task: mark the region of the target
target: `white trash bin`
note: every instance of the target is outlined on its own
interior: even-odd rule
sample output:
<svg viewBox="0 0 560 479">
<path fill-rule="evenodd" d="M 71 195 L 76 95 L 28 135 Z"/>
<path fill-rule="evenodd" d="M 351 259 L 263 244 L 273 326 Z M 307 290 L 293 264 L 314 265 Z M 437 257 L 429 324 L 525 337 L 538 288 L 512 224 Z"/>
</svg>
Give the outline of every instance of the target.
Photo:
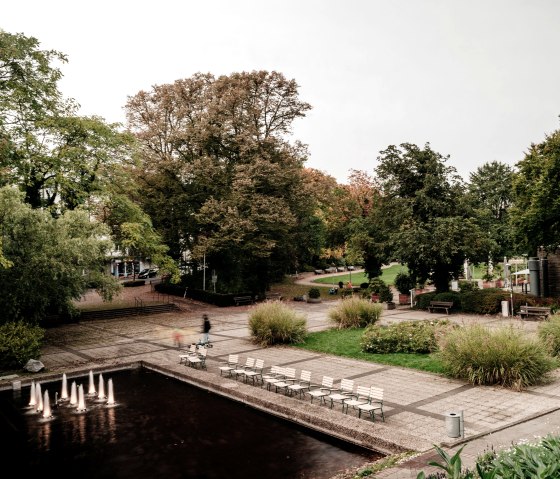
<svg viewBox="0 0 560 479">
<path fill-rule="evenodd" d="M 446 429 L 448 437 L 456 438 L 461 436 L 461 428 L 462 412 L 447 412 L 445 416 Z"/>
<path fill-rule="evenodd" d="M 509 315 L 509 302 L 507 301 L 501 301 L 502 315 L 504 317 L 508 317 Z"/>
</svg>

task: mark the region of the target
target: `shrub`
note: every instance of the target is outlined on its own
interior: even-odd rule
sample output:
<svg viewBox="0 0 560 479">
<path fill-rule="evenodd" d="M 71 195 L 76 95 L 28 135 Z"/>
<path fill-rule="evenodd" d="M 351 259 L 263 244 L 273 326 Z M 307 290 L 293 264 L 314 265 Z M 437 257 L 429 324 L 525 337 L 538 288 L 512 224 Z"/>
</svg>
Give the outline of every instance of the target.
<svg viewBox="0 0 560 479">
<path fill-rule="evenodd" d="M 10 322 L 0 325 L 0 369 L 4 370 L 17 369 L 21 368 L 26 364 L 29 359 L 39 359 L 41 350 L 41 343 L 44 336 L 44 330 L 38 326 L 30 325 L 22 321 L 18 322 Z"/>
<path fill-rule="evenodd" d="M 427 310 L 429 305 L 431 301 L 433 301 L 437 293 L 435 292 L 427 292 L 429 293 L 424 293 L 420 294 L 415 297 L 415 304 L 417 308 Z"/>
<path fill-rule="evenodd" d="M 414 289 L 416 285 L 415 281 L 412 276 L 408 274 L 403 272 L 399 272 L 395 277 L 394 281 L 394 285 L 400 294 L 406 294 L 406 295 L 410 294 L 410 290 Z"/>
<path fill-rule="evenodd" d="M 420 320 L 409 322 L 395 323 L 388 326 L 382 326 L 374 325 L 367 328 L 362 337 L 361 344 L 361 348 L 364 352 L 384 354 L 391 353 L 430 353 L 438 350 L 438 339 L 444 330 L 451 326 L 447 320 L 439 321 Z"/>
<path fill-rule="evenodd" d="M 380 319 L 383 309 L 382 305 L 376 303 L 372 303 L 367 300 L 355 297 L 346 297 L 337 306 L 329 311 L 329 319 L 337 325 L 339 329 L 346 328 L 363 328 L 378 321 Z"/>
<path fill-rule="evenodd" d="M 476 281 L 464 280 L 460 280 L 458 283 L 459 288 L 461 292 L 476 291 L 480 290 L 479 289 L 478 282 Z"/>
<path fill-rule="evenodd" d="M 453 377 L 464 379 L 475 385 L 500 385 L 518 390 L 543 381 L 555 366 L 554 360 L 548 355 L 544 346 L 537 340 L 525 337 L 521 332 L 510 327 L 491 330 L 480 325 L 474 325 L 450 331 L 440 342 L 439 358 L 442 362 L 447 374 Z"/>
<path fill-rule="evenodd" d="M 375 293 L 379 295 L 379 302 L 389 302 L 393 300 L 393 294 L 390 288 L 384 281 L 379 278 L 375 278 L 369 283 L 368 291 L 364 294 L 369 297 L 371 293 Z"/>
<path fill-rule="evenodd" d="M 560 315 L 555 315 L 550 317 L 548 321 L 541 324 L 538 329 L 538 336 L 544 344 L 548 352 L 553 356 L 560 356 Z"/>
<path fill-rule="evenodd" d="M 310 288 L 308 292 L 308 297 L 314 299 L 320 298 L 321 293 L 319 288 Z"/>
<path fill-rule="evenodd" d="M 302 343 L 307 335 L 307 325 L 306 318 L 297 314 L 294 310 L 279 302 L 267 302 L 260 304 L 253 309 L 249 318 L 249 325 L 254 341 L 264 346 L 277 344 Z"/>
<path fill-rule="evenodd" d="M 538 442 L 532 443 L 517 444 L 509 448 L 498 451 L 493 450 L 476 459 L 477 467 L 488 474 L 484 477 L 509 478 L 525 477 L 530 478 L 549 478 L 558 477 L 560 473 L 558 462 L 560 455 L 560 436 L 550 434 Z M 490 473 L 496 474 L 492 477 Z"/>
</svg>

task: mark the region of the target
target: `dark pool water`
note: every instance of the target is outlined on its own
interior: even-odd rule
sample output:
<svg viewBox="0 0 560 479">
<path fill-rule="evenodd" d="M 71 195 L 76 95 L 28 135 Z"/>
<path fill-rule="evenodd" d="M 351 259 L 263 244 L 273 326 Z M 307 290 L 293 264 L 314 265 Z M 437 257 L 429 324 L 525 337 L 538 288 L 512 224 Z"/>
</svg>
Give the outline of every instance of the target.
<svg viewBox="0 0 560 479">
<path fill-rule="evenodd" d="M 146 478 L 267 478 L 328 478 L 344 470 L 381 457 L 381 455 L 322 435 L 165 376 L 143 369 L 103 373 L 105 383 L 109 378 L 113 382 L 116 407 L 110 408 L 86 399 L 87 412 L 78 414 L 75 407 L 61 406 L 53 409 L 53 420 L 47 420 L 29 410 L 30 386 L 19 391 L 0 391 L 0 435 L 3 445 L 0 455 L 11 464 L 18 477 L 71 477 L 75 479 L 106 478 L 141 479 Z M 60 396 L 61 382 L 41 383 L 42 392 L 48 391 L 52 407 L 56 391 Z M 89 377 L 67 379 L 69 392 L 73 381 L 82 385 L 87 395 Z M 98 374 L 94 383 L 98 386 Z"/>
</svg>

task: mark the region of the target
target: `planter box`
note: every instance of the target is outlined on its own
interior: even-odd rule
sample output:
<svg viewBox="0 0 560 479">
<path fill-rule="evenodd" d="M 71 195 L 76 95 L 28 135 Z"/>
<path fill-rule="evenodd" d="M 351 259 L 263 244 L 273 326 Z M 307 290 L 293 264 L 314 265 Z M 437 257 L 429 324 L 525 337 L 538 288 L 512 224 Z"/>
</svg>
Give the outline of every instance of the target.
<svg viewBox="0 0 560 479">
<path fill-rule="evenodd" d="M 373 293 L 371 296 L 371 301 L 374 302 L 379 302 L 379 294 Z"/>
<path fill-rule="evenodd" d="M 393 302 L 387 302 L 386 304 L 386 308 L 387 310 L 391 310 L 396 309 L 396 304 Z"/>
<path fill-rule="evenodd" d="M 399 294 L 399 304 L 402 305 L 410 305 L 411 298 L 410 295 L 406 294 Z"/>
<path fill-rule="evenodd" d="M 307 303 L 321 303 L 321 298 L 308 298 L 307 301 Z"/>
</svg>

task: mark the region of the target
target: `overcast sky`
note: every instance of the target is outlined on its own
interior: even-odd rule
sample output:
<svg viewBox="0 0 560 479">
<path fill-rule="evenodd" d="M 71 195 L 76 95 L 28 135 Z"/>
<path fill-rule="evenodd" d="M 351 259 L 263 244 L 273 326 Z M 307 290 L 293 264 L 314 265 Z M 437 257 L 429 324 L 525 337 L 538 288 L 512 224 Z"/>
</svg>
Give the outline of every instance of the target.
<svg viewBox="0 0 560 479">
<path fill-rule="evenodd" d="M 55 49 L 68 55 L 69 62 L 62 67 L 64 77 L 60 84 L 63 95 L 77 99 L 83 115 L 96 114 L 111 122 L 125 122 L 123 107 L 128 97 L 157 84 L 171 83 L 199 72 L 217 75 L 256 70 L 278 71 L 299 84 L 300 98 L 314 108 L 294 125 L 294 137 L 309 145 L 310 157 L 306 165 L 323 171 L 346 183 L 351 168 L 373 173 L 379 151 L 390 145 L 410 142 L 422 146 L 428 141 L 434 150 L 450 157 L 449 162 L 465 179 L 482 164 L 495 160 L 515 166 L 531 144 L 560 128 L 560 0 L 251 0 L 99 0 L 92 2 L 57 0 L 3 1 L 0 10 L 0 29 L 37 38 L 44 49 Z"/>
</svg>

